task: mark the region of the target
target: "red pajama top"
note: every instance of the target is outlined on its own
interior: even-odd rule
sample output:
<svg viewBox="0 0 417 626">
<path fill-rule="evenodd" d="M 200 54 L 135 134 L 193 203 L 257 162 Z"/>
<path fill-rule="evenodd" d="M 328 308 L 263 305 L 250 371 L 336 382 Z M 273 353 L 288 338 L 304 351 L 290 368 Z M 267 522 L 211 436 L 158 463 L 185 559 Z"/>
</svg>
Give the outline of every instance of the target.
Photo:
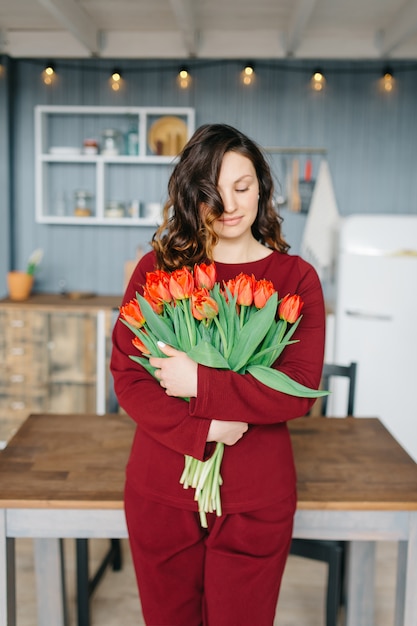
<svg viewBox="0 0 417 626">
<path fill-rule="evenodd" d="M 138 354 L 132 343 L 133 333 L 119 320 L 114 327 L 111 369 L 119 403 L 137 424 L 127 468 L 127 480 L 139 494 L 155 501 L 190 510 L 197 510 L 193 489 L 185 490 L 179 482 L 184 465 L 184 454 L 203 460 L 206 449 L 206 439 L 211 419 L 244 421 L 250 428 L 234 446 L 225 446 L 221 472 L 223 479 L 221 490 L 222 508 L 224 513 L 249 511 L 264 507 L 289 496 L 295 489 L 296 479 L 291 444 L 286 422 L 307 413 L 314 400 L 287 395 L 271 389 L 248 374 L 239 374 L 198 365 L 198 393 L 190 402 L 167 395 L 157 380 L 129 358 L 129 354 Z M 299 257 L 273 251 L 268 257 L 254 262 L 234 264 L 216 263 L 218 281 L 229 280 L 242 272 L 272 281 L 280 298 L 296 292 L 303 299 L 302 319 L 293 337 L 299 342 L 286 347 L 274 366 L 299 382 L 312 388 L 319 388 L 324 352 L 325 316 L 322 289 L 314 268 Z M 149 252 L 139 262 L 132 276 L 123 299 L 123 304 L 135 297 L 137 291 L 141 293 L 147 273 L 155 269 L 155 253 Z"/>
</svg>

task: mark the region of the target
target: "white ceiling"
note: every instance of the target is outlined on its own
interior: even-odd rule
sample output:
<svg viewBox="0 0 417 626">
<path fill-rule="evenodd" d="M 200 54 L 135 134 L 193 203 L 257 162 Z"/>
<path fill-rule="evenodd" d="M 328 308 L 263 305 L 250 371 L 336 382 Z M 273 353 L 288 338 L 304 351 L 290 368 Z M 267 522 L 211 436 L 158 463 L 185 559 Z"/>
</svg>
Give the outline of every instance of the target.
<svg viewBox="0 0 417 626">
<path fill-rule="evenodd" d="M 268 58 L 389 59 L 417 59 L 417 0 L 0 0 L 0 51 L 13 57 L 84 58 L 92 56 L 107 58 L 243 58 L 247 59 Z"/>
</svg>

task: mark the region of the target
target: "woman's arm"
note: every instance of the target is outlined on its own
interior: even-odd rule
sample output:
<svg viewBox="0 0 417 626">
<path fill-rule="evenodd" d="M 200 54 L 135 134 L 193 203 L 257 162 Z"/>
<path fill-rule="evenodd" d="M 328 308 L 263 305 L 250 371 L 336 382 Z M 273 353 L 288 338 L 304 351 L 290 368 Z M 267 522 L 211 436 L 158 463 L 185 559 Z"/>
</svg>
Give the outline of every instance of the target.
<svg viewBox="0 0 417 626">
<path fill-rule="evenodd" d="M 151 436 L 173 450 L 200 459 L 204 458 L 206 442 L 210 425 L 210 420 L 190 415 L 188 402 L 182 399 L 168 396 L 155 378 L 145 371 L 143 367 L 128 357 L 132 354 L 139 354 L 132 344 L 133 334 L 122 322 L 117 321 L 113 330 L 113 346 L 110 367 L 113 376 L 115 392 L 120 405 L 139 426 Z M 138 262 L 123 298 L 123 304 L 136 297 L 136 292 L 142 293 L 142 288 L 146 279 L 146 273 L 154 270 L 154 256 L 150 252 Z"/>
<path fill-rule="evenodd" d="M 248 374 L 243 375 L 225 370 L 216 370 L 198 365 L 198 388 L 197 397 L 191 400 L 190 407 L 191 413 L 208 419 L 219 418 L 224 415 L 227 420 L 243 421 L 252 424 L 269 424 L 286 421 L 306 414 L 314 402 L 314 399 L 299 398 L 272 389 L 264 385 Z M 292 293 L 298 293 L 304 302 L 303 317 L 293 338 L 300 341 L 286 347 L 274 367 L 298 382 L 312 388 L 319 388 L 323 364 L 325 329 L 325 312 L 322 291 L 319 279 L 313 268 L 304 262 L 300 262 L 303 271 L 291 287 Z"/>
</svg>

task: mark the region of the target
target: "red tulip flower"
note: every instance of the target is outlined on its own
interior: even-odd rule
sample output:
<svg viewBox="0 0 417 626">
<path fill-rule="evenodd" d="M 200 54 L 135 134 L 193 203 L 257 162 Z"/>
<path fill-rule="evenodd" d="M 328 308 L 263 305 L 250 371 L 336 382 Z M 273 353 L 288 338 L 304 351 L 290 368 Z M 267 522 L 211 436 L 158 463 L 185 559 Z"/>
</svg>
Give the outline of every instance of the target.
<svg viewBox="0 0 417 626">
<path fill-rule="evenodd" d="M 194 279 L 192 273 L 186 268 L 182 268 L 176 270 L 171 273 L 169 280 L 169 288 L 172 298 L 176 300 L 181 300 L 185 299 L 190 298 L 193 292 L 194 288 Z"/>
<path fill-rule="evenodd" d="M 224 284 L 224 289 L 222 290 L 222 294 L 225 299 L 226 302 L 229 302 L 228 295 L 228 291 L 230 292 L 232 296 L 234 295 L 235 291 L 235 279 L 229 279 L 228 281 L 224 281 L 223 286 Z"/>
<path fill-rule="evenodd" d="M 195 287 L 198 289 L 204 288 L 208 289 L 212 289 L 216 281 L 216 268 L 214 263 L 208 264 L 202 263 L 198 265 L 196 264 L 194 268 L 194 273 Z"/>
<path fill-rule="evenodd" d="M 254 303 L 255 307 L 259 309 L 264 307 L 268 300 L 272 295 L 276 291 L 271 281 L 264 279 L 255 282 L 254 291 Z"/>
<path fill-rule="evenodd" d="M 237 297 L 236 303 L 239 305 L 250 306 L 253 301 L 253 289 L 255 281 L 254 277 L 241 273 L 233 279 L 231 279 L 224 283 L 224 287 L 229 290 L 233 297 Z M 227 292 L 224 293 L 225 297 L 227 302 Z"/>
<path fill-rule="evenodd" d="M 154 270 L 156 271 L 146 273 L 146 282 L 144 288 L 145 297 L 149 303 L 153 302 L 159 305 L 164 302 L 170 302 L 172 298 L 169 289 L 169 274 L 163 270 Z"/>
<path fill-rule="evenodd" d="M 209 294 L 208 290 L 204 288 L 194 291 L 191 297 L 192 309 L 192 314 L 195 319 L 200 320 L 204 319 L 208 320 L 212 319 L 218 315 L 218 306 L 216 302 Z"/>
<path fill-rule="evenodd" d="M 287 294 L 280 303 L 278 311 L 279 317 L 283 320 L 292 323 L 296 322 L 300 315 L 303 304 L 304 304 L 299 295 L 295 294 L 293 295 Z"/>
<path fill-rule="evenodd" d="M 131 301 L 120 307 L 120 313 L 122 318 L 132 326 L 136 328 L 141 328 L 145 322 L 145 318 L 142 313 L 138 302 L 136 299 L 132 299 Z"/>
<path fill-rule="evenodd" d="M 144 354 L 152 354 L 140 339 L 139 337 L 134 337 L 136 338 L 132 339 L 132 343 L 134 346 L 136 348 L 141 352 Z"/>
</svg>

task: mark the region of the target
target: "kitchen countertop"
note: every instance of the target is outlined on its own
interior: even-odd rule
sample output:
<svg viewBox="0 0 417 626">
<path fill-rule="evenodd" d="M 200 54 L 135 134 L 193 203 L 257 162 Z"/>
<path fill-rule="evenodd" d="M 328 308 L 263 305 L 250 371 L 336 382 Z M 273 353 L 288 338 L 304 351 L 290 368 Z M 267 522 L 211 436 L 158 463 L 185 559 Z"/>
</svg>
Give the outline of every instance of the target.
<svg viewBox="0 0 417 626">
<path fill-rule="evenodd" d="M 14 301 L 7 297 L 0 300 L 0 307 L 20 307 L 24 308 L 31 307 L 35 307 L 39 310 L 48 310 L 52 308 L 61 308 L 63 307 L 74 310 L 109 309 L 116 309 L 121 305 L 122 295 L 98 295 L 80 292 L 70 292 L 66 294 L 33 293 L 27 300 L 21 301 Z"/>
</svg>

